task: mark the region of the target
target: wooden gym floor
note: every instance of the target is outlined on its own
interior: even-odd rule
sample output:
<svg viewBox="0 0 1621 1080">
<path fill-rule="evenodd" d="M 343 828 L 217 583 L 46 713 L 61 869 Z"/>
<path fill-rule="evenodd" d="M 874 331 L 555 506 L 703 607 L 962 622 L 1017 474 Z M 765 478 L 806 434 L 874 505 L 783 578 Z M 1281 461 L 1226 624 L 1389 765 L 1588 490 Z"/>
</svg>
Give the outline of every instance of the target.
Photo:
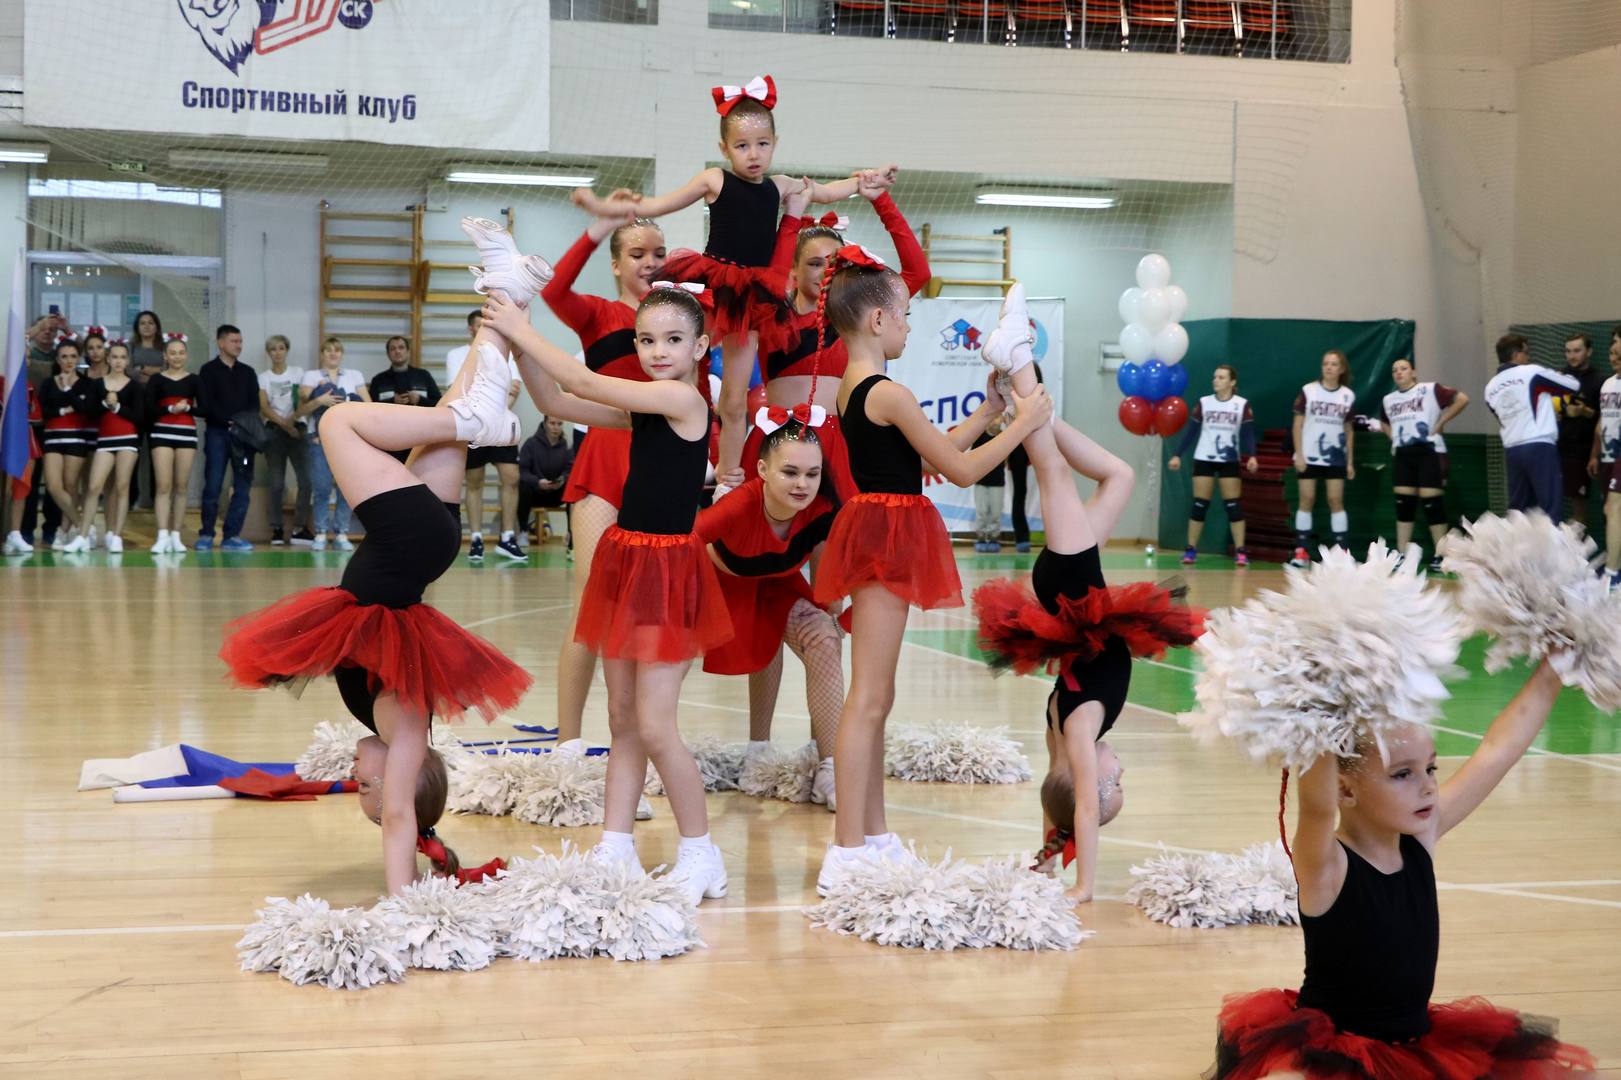
<svg viewBox="0 0 1621 1080">
<path fill-rule="evenodd" d="M 300 587 L 337 581 L 344 556 L 265 547 L 253 555 L 74 557 L 39 555 L 0 566 L 0 691 L 8 745 L 0 765 L 0 866 L 0 1013 L 0 1076 L 321 1078 L 374 1071 L 391 1077 L 480 1078 L 511 1068 L 547 1076 L 866 1078 L 1195 1077 L 1210 1063 L 1216 1011 L 1224 993 L 1299 982 L 1302 947 L 1297 929 L 1167 930 L 1120 901 L 1132 866 L 1163 844 L 1226 852 L 1275 836 L 1277 776 L 1188 738 L 1172 717 L 1192 702 L 1191 656 L 1136 665 L 1130 707 L 1112 738 L 1126 765 L 1127 810 L 1103 834 L 1099 900 L 1081 911 L 1094 936 L 1073 954 L 931 953 L 884 948 L 811 929 L 803 913 L 832 820 L 823 808 L 711 795 L 713 831 L 731 870 L 731 894 L 700 909 L 707 949 L 662 963 L 504 962 L 472 974 L 413 972 L 400 985 L 344 994 L 238 972 L 233 944 L 265 896 L 313 893 L 338 905 L 371 903 L 381 883 L 378 834 L 343 796 L 281 806 L 242 800 L 114 806 L 107 791 L 76 792 L 79 762 L 183 741 L 242 760 L 293 760 L 316 722 L 344 715 L 331 685 L 315 684 L 302 697 L 228 690 L 215 654 L 222 622 Z M 1537 748 L 1441 850 L 1443 937 L 1437 1000 L 1473 995 L 1560 1020 L 1565 1038 L 1590 1047 L 1613 1077 L 1621 1070 L 1621 734 L 1569 691 Z M 428 597 L 536 673 L 538 685 L 511 720 L 552 724 L 553 664 L 568 618 L 571 571 L 553 546 L 520 565 L 457 565 Z M 977 657 L 964 611 L 915 616 L 900 672 L 893 724 L 947 718 L 1008 727 L 1024 744 L 1040 781 L 1045 679 L 991 678 Z M 971 788 L 889 782 L 891 826 L 930 853 L 977 858 L 1033 848 L 1040 840 L 1036 784 Z M 1482 675 L 1475 641 L 1437 744 L 1452 769 L 1517 685 L 1514 674 Z M 594 829 L 567 832 L 485 817 L 447 818 L 442 833 L 471 862 L 594 838 Z M 684 731 L 746 738 L 746 681 L 692 674 L 683 690 Z M 1195 603 L 1227 606 L 1282 580 L 1278 568 L 1207 561 L 1189 574 Z M 775 739 L 794 746 L 807 739 L 802 680 L 788 661 Z M 662 799 L 639 832 L 648 865 L 674 856 L 674 824 Z M 1162 576 L 1173 564 L 1119 551 L 1106 559 L 1115 581 Z M 1028 555 L 963 558 L 964 584 L 1029 567 Z M 607 737 L 600 688 L 587 712 L 587 739 Z"/>
</svg>

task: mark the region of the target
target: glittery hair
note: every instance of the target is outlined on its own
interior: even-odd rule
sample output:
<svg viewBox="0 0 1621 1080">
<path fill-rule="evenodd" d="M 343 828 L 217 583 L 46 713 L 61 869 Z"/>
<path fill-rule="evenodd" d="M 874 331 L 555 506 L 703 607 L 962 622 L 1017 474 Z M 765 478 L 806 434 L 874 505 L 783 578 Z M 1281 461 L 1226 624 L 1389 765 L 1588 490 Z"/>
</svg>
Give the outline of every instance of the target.
<svg viewBox="0 0 1621 1080">
<path fill-rule="evenodd" d="M 774 112 L 762 103 L 749 97 L 739 101 L 726 113 L 720 117 L 720 137 L 723 143 L 728 139 L 731 125 L 747 118 L 764 118 L 774 135 L 775 133 Z"/>
<path fill-rule="evenodd" d="M 638 315 L 652 308 L 668 306 L 677 308 L 690 320 L 695 337 L 704 333 L 706 319 L 703 307 L 699 301 L 692 293 L 680 288 L 652 288 L 643 298 L 638 306 Z"/>
<path fill-rule="evenodd" d="M 814 446 L 821 450 L 821 443 L 813 428 L 794 419 L 790 419 L 762 438 L 759 454 L 759 458 L 764 461 L 775 449 L 788 442 L 797 442 Z"/>
<path fill-rule="evenodd" d="M 632 230 L 643 228 L 653 229 L 662 239 L 663 233 L 659 225 L 654 220 L 645 218 L 637 218 L 614 229 L 609 238 L 610 257 L 616 262 L 621 255 L 623 249 L 625 236 Z"/>
</svg>

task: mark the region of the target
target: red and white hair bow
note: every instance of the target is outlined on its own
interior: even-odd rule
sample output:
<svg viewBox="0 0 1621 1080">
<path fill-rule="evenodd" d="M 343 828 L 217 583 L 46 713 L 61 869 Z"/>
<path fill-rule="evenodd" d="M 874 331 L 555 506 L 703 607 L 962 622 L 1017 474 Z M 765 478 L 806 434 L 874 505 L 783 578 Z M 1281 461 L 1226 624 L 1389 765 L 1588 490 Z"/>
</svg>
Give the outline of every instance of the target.
<svg viewBox="0 0 1621 1080">
<path fill-rule="evenodd" d="M 66 343 L 72 343 L 77 344 L 78 338 L 71 330 L 67 329 L 59 330 L 55 338 L 55 344 L 60 345 Z"/>
<path fill-rule="evenodd" d="M 775 406 L 762 407 L 756 412 L 755 422 L 764 435 L 768 435 L 780 428 L 791 420 L 799 422 L 803 426 L 814 428 L 822 426 L 826 418 L 826 411 L 823 406 L 801 403 L 790 408 Z"/>
<path fill-rule="evenodd" d="M 846 216 L 840 215 L 833 211 L 829 211 L 820 218 L 804 218 L 800 227 L 803 230 L 818 227 L 830 228 L 840 232 L 848 230 L 850 219 Z"/>
<path fill-rule="evenodd" d="M 650 290 L 656 290 L 663 289 L 683 291 L 693 296 L 706 312 L 714 312 L 714 296 L 702 283 L 692 282 L 677 282 L 662 280 L 651 283 Z"/>
<path fill-rule="evenodd" d="M 724 85 L 711 88 L 718 114 L 725 117 L 742 101 L 746 99 L 757 101 L 768 109 L 773 109 L 777 99 L 777 91 L 773 77 L 769 75 L 755 76 L 742 86 Z"/>
<path fill-rule="evenodd" d="M 834 264 L 844 264 L 860 266 L 875 269 L 889 269 L 882 258 L 862 245 L 845 245 L 835 253 Z"/>
<path fill-rule="evenodd" d="M 93 325 L 85 327 L 84 337 L 101 337 L 104 341 L 108 338 L 104 327 L 97 325 Z"/>
<path fill-rule="evenodd" d="M 128 346 L 128 342 L 126 338 L 122 336 L 119 336 L 108 339 L 107 343 L 109 347 L 114 346 Z"/>
<path fill-rule="evenodd" d="M 188 335 L 183 332 L 166 332 L 164 335 L 165 343 L 169 342 L 178 341 L 184 343 L 188 342 Z"/>
</svg>

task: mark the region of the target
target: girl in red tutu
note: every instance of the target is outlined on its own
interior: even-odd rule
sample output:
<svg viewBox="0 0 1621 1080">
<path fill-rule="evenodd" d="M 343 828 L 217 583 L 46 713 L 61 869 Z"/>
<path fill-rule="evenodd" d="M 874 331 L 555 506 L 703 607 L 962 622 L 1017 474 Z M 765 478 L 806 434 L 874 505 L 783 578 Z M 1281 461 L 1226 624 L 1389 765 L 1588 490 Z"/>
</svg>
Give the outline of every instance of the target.
<svg viewBox="0 0 1621 1080">
<path fill-rule="evenodd" d="M 434 408 L 355 402 L 332 406 L 320 420 L 320 434 L 335 480 L 367 531 L 337 586 L 304 590 L 228 625 L 221 654 L 235 683 L 249 687 L 303 683 L 318 676 L 333 675 L 347 709 L 376 735 L 357 744 L 357 777 L 362 783 L 362 809 L 382 827 L 387 891 L 395 894 L 414 879 L 417 851 L 426 851 L 442 874 L 456 871 L 455 857 L 432 836 L 432 825 L 444 807 L 444 763 L 428 744 L 431 718 L 455 719 L 474 709 L 488 719 L 515 706 L 533 680 L 492 646 L 422 602 L 423 591 L 453 563 L 460 549 L 459 499 L 469 440 L 488 447 L 517 443 L 519 423 L 507 407 L 508 377 L 505 356 L 484 349 Z M 418 448 L 404 465 L 391 452 Z"/>
<path fill-rule="evenodd" d="M 1109 588 L 1103 577 L 1100 554 L 1130 496 L 1135 481 L 1131 468 L 1061 419 L 1028 435 L 1022 442 L 1036 475 L 1047 539 L 1027 583 L 1003 579 L 985 583 L 973 594 L 981 641 L 995 668 L 1028 674 L 1042 667 L 1058 675 L 1046 707 L 1046 740 L 1050 764 L 1041 790 L 1047 843 L 1039 857 L 1044 864 L 1061 851 L 1066 866 L 1078 858 L 1077 883 L 1070 895 L 1080 903 L 1093 898 L 1099 828 L 1117 815 L 1123 802 L 1120 759 L 1103 739 L 1125 705 L 1133 655 L 1159 656 L 1168 646 L 1190 644 L 1202 630 L 1204 613 L 1174 605 L 1169 591 L 1148 582 Z M 999 323 L 981 349 L 982 357 L 1004 374 L 996 381 L 1016 394 L 1037 389 L 1031 328 L 1023 287 L 1015 283 L 1004 301 Z M 1091 499 L 1082 502 L 1073 481 L 1076 472 L 1098 483 Z M 1098 798 L 1077 798 L 1077 792 L 1095 792 Z"/>
<path fill-rule="evenodd" d="M 710 91 L 720 118 L 720 148 L 729 168 L 708 167 L 672 193 L 648 198 L 620 192 L 605 200 L 586 189 L 575 189 L 574 203 L 599 216 L 617 217 L 629 212 L 647 218 L 659 218 L 702 201 L 709 207 L 708 241 L 702 253 L 683 248 L 670 255 L 663 276 L 669 280 L 705 284 L 715 306 L 709 332 L 723 347 L 723 384 L 719 410 L 723 430 L 718 460 L 732 467 L 739 463 L 745 431 L 748 382 L 757 347 L 772 347 L 784 333 L 774 318 L 763 324 L 758 317 L 782 299 L 787 287 L 786 268 L 772 265 L 780 204 L 787 195 L 808 187 L 812 203 L 833 203 L 855 195 L 862 175 L 872 182 L 893 183 L 894 166 L 860 172 L 841 180 L 824 183 L 769 172 L 777 141 L 773 110 L 778 96 L 773 78 L 758 75 L 743 86 L 718 86 Z"/>
<path fill-rule="evenodd" d="M 785 408 L 808 401 L 831 414 L 817 432 L 835 493 L 842 502 L 854 496 L 858 490 L 850 475 L 848 455 L 835 412 L 839 386 L 848 359 L 845 345 L 832 328 L 823 326 L 827 341 L 818 338 L 818 311 L 825 271 L 835 252 L 845 244 L 842 231 L 849 222 L 830 213 L 821 218 L 801 217 L 808 202 L 808 192 L 789 195 L 785 225 L 791 217 L 797 240 L 791 249 L 780 249 L 791 261 L 790 298 L 774 302 L 787 329 L 782 342 L 761 350 L 759 365 L 768 404 Z M 858 193 L 870 202 L 892 239 L 899 258 L 901 276 L 910 295 L 916 295 L 932 274 L 925 254 L 888 191 L 888 178 L 877 173 L 858 177 Z M 761 435 L 757 427 L 742 448 L 742 462 L 752 464 L 757 458 Z M 814 399 L 811 395 L 811 371 L 813 364 L 823 378 Z M 716 470 L 724 476 L 730 464 L 723 456 Z"/>
<path fill-rule="evenodd" d="M 694 902 L 725 895 L 728 882 L 720 852 L 710 840 L 702 779 L 676 725 L 680 687 L 692 658 L 731 639 L 732 627 L 714 568 L 693 528 L 708 464 L 710 409 L 694 382 L 708 348 L 704 309 L 696 294 L 683 286 L 655 284 L 638 305 L 635 343 L 646 381 L 600 375 L 545 340 L 528 325 L 527 313 L 498 294 L 489 296 L 482 335 L 499 336 L 517 355 L 525 383 L 544 413 L 601 427 L 630 427 L 630 464 L 617 521 L 601 538 L 576 617 L 574 637 L 604 659 L 613 742 L 607 772 L 604 833 L 592 856 L 641 869 L 631 832 L 650 757 L 663 782 L 682 838 L 672 876 Z"/>
<path fill-rule="evenodd" d="M 824 606 L 849 596 L 852 603 L 852 682 L 841 716 L 836 755 L 838 812 L 834 842 L 823 861 L 817 888 L 825 893 L 865 851 L 900 852 L 902 843 L 887 829 L 883 800 L 884 726 L 894 699 L 895 670 L 911 605 L 924 609 L 962 605 L 961 588 L 949 539 L 939 513 L 922 492 L 923 461 L 956 485 L 971 485 L 1051 416 L 1051 403 L 1041 388 L 1014 400 L 1019 414 L 1003 433 L 977 448 L 968 449 L 1004 406 L 989 399 L 949 433 L 936 429 L 908 389 L 884 375 L 887 362 L 900 356 L 907 342 L 909 293 L 903 280 L 863 247 L 847 246 L 834 253 L 820 299 L 820 321 L 831 325 L 843 340 L 848 357 L 838 394 L 839 416 L 859 493 L 840 509 L 816 572 L 815 597 Z"/>
<path fill-rule="evenodd" d="M 715 674 L 750 676 L 750 751 L 769 740 L 781 669 L 782 645 L 787 645 L 804 664 L 808 709 L 819 762 L 813 778 L 811 801 L 836 810 L 834 751 L 844 692 L 840 632 L 832 615 L 815 604 L 811 587 L 800 571 L 828 535 L 834 516 L 834 503 L 828 496 L 821 436 L 827 425 L 824 409 L 802 403 L 791 411 L 767 406 L 757 414 L 756 432 L 762 432 L 754 476 L 698 515 L 697 532 L 721 572 L 720 581 L 734 628 L 732 640 L 705 654 L 704 671 Z"/>
<path fill-rule="evenodd" d="M 1298 818 L 1292 848 L 1305 950 L 1305 978 L 1299 991 L 1274 989 L 1228 997 L 1220 1015 L 1216 1064 L 1208 1075 L 1219 1080 L 1294 1077 L 1329 1080 L 1467 1080 L 1583 1075 L 1595 1065 L 1590 1053 L 1557 1041 L 1552 1024 L 1471 998 L 1437 1006 L 1430 1001 L 1438 956 L 1439 922 L 1433 855 L 1437 842 L 1477 808 L 1536 739 L 1561 688 L 1560 678 L 1545 660 L 1491 726 L 1472 756 L 1445 783 L 1438 783 L 1433 737 L 1425 726 L 1407 725 L 1382 741 L 1359 737 L 1354 758 L 1319 757 L 1300 777 Z"/>
</svg>

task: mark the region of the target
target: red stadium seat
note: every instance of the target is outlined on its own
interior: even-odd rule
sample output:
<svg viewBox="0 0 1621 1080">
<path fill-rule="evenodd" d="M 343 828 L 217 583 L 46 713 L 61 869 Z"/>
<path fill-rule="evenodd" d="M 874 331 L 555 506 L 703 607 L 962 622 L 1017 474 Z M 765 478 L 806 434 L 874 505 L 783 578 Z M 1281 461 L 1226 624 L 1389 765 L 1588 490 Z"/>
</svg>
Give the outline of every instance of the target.
<svg viewBox="0 0 1621 1080">
<path fill-rule="evenodd" d="M 1233 0 L 1185 0 L 1183 18 L 1186 35 L 1194 48 L 1201 41 L 1207 41 L 1209 52 L 1218 49 L 1231 52 L 1241 40 L 1241 26 L 1238 16 L 1238 3 Z"/>
<path fill-rule="evenodd" d="M 1075 22 L 1074 12 L 1066 0 L 1014 0 L 1013 7 L 1015 44 L 1073 47 Z"/>
<path fill-rule="evenodd" d="M 1127 0 L 1126 7 L 1127 33 L 1127 47 L 1133 49 L 1152 48 L 1155 43 L 1170 42 L 1180 52 L 1182 31 L 1177 0 Z"/>
<path fill-rule="evenodd" d="M 1071 10 L 1075 17 L 1083 48 L 1106 47 L 1123 43 L 1127 34 L 1127 23 L 1125 15 L 1123 0 L 1071 0 Z"/>
</svg>

